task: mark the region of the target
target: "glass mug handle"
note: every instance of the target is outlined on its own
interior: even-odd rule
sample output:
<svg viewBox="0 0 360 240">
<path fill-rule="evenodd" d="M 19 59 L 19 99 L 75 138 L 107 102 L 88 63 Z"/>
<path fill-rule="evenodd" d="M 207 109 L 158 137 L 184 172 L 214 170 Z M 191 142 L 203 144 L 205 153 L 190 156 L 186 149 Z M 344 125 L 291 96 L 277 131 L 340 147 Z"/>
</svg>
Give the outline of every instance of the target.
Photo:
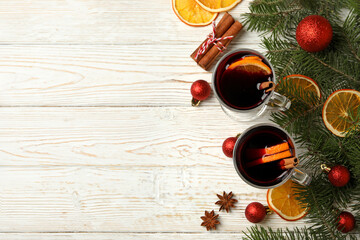
<svg viewBox="0 0 360 240">
<path fill-rule="evenodd" d="M 270 99 L 268 104 L 266 105 L 272 110 L 276 110 L 285 111 L 289 109 L 291 105 L 291 101 L 286 97 L 274 91 L 273 94 Z"/>
<path fill-rule="evenodd" d="M 291 179 L 300 184 L 300 185 L 307 186 L 309 185 L 311 181 L 311 177 L 306 173 L 298 169 L 299 168 L 294 168 L 294 171 L 292 175 L 291 174 Z"/>
</svg>

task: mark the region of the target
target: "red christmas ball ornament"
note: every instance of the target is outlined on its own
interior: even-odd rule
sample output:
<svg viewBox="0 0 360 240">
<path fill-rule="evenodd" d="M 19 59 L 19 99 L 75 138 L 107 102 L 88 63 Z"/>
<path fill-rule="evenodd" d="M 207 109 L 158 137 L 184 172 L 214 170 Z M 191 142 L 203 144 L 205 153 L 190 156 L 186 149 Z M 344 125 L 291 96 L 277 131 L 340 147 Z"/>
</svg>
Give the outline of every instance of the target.
<svg viewBox="0 0 360 240">
<path fill-rule="evenodd" d="M 330 43 L 332 39 L 333 34 L 333 30 L 331 25 L 327 19 L 321 16 L 317 15 L 311 15 L 301 20 L 297 27 L 296 32 L 296 39 L 301 48 L 309 52 L 318 52 L 324 50 Z"/>
<path fill-rule="evenodd" d="M 341 187 L 346 185 L 349 182 L 350 178 L 350 174 L 349 170 L 346 167 L 339 165 L 331 168 L 330 172 L 328 174 L 329 181 L 335 186 L 337 187 Z"/>
<path fill-rule="evenodd" d="M 199 105 L 200 101 L 202 101 L 208 98 L 210 94 L 211 90 L 211 88 L 208 82 L 204 80 L 198 80 L 194 82 L 191 87 L 191 93 L 193 97 L 192 104 L 194 106 L 195 106 Z"/>
<path fill-rule="evenodd" d="M 233 156 L 233 151 L 237 138 L 235 137 L 230 137 L 226 139 L 223 143 L 222 148 L 223 152 L 227 157 L 232 158 Z"/>
<path fill-rule="evenodd" d="M 349 182 L 350 178 L 350 174 L 349 170 L 345 167 L 340 165 L 335 166 L 331 168 L 327 167 L 324 163 L 321 167 L 322 169 L 328 173 L 328 178 L 332 185 L 338 187 L 342 187 L 346 185 Z"/>
<path fill-rule="evenodd" d="M 354 216 L 351 213 L 344 211 L 340 213 L 338 220 L 339 220 L 337 228 L 340 231 L 344 233 L 346 233 L 354 229 L 356 221 Z"/>
<path fill-rule="evenodd" d="M 271 213 L 271 210 L 266 206 L 258 202 L 252 202 L 246 207 L 245 211 L 245 215 L 248 221 L 253 222 L 251 223 L 256 223 L 260 222 L 264 219 L 266 215 Z"/>
</svg>

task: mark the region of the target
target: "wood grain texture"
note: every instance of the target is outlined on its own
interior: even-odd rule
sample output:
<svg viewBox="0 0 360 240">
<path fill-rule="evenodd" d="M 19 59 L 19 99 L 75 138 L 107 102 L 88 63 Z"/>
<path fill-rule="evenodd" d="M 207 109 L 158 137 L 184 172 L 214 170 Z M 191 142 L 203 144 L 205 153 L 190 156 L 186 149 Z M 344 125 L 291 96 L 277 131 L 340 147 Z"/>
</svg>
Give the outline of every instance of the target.
<svg viewBox="0 0 360 240">
<path fill-rule="evenodd" d="M 203 71 L 189 56 L 204 39 L 207 34 L 211 31 L 211 27 L 192 28 L 179 21 L 171 9 L 170 1 L 160 1 L 156 4 L 152 1 L 103 1 L 93 0 L 89 1 L 71 0 L 66 1 L 54 0 L 47 1 L 37 0 L 30 2 L 17 0 L 0 2 L 0 26 L 3 31 L 0 34 L 0 52 L 0 106 L 188 106 L 191 98 L 189 91 L 192 82 L 198 79 L 204 79 L 211 83 L 211 72 Z M 227 51 L 244 47 L 262 50 L 259 46 L 260 40 L 257 34 L 243 30 L 230 46 Z M 249 1 L 245 1 L 230 12 L 235 17 L 246 11 Z M 213 106 L 218 104 L 214 96 L 203 104 Z M 154 17 L 154 12 L 161 13 Z"/>
<path fill-rule="evenodd" d="M 171 239 L 188 240 L 228 240 L 230 239 L 239 240 L 246 235 L 242 233 L 225 233 L 221 232 L 195 233 L 184 233 L 178 232 L 180 233 L 10 233 L 0 234 L 0 239 L 5 240 L 21 240 L 25 239 L 30 240 L 75 240 L 79 239 L 84 240 L 120 240 L 118 239 L 125 240 L 167 240 Z M 360 238 L 360 235 L 353 235 Z"/>
<path fill-rule="evenodd" d="M 0 234 L 0 240 L 21 240 L 25 239 L 30 240 L 79 240 L 77 239 L 86 240 L 127 240 L 168 240 L 172 239 L 187 240 L 230 240 L 228 239 L 240 240 L 245 235 L 241 233 L 221 233 L 217 232 L 201 233 L 186 233 L 178 232 L 176 233 L 6 233 Z"/>
<path fill-rule="evenodd" d="M 204 79 L 210 83 L 212 74 L 201 69 L 189 56 L 196 46 L 179 45 L 175 47 L 171 45 L 127 46 L 110 46 L 104 45 L 80 46 L 76 45 L 68 46 L 29 46 L 25 45 L 15 46 L 0 45 L 0 96 L 0 106 L 190 106 L 191 95 L 190 86 L 196 79 Z M 204 102 L 204 106 L 217 106 L 218 103 L 213 95 L 209 100 Z M 246 46 L 259 50 L 257 44 Z M 229 50 L 237 48 L 240 45 L 232 45 Z"/>
<path fill-rule="evenodd" d="M 136 0 L 132 1 L 120 0 L 36 0 L 29 1 L 20 0 L 0 1 L 0 22 L 1 34 L 0 43 L 7 44 L 29 43 L 46 44 L 117 44 L 131 45 L 148 44 L 168 44 L 177 45 L 200 44 L 210 31 L 211 27 L 191 27 L 181 22 L 173 12 L 170 0 L 146 1 Z M 236 19 L 240 19 L 240 14 L 248 11 L 249 1 L 245 0 L 230 12 Z M 245 43 L 252 43 L 252 37 L 257 37 L 257 33 L 251 33 L 249 38 L 244 38 Z"/>
<path fill-rule="evenodd" d="M 179 167 L 99 167 L 2 167 L 0 178 L 1 203 L 0 226 L 0 232 L 16 232 L 99 231 L 134 232 L 205 232 L 204 228 L 200 226 L 201 221 L 200 216 L 207 210 L 218 209 L 214 203 L 217 199 L 216 193 L 232 190 L 239 201 L 236 209 L 230 213 L 221 213 L 219 231 L 241 232 L 251 225 L 244 216 L 244 210 L 249 202 L 256 201 L 266 204 L 266 190 L 253 188 L 247 185 L 240 180 L 232 166 L 217 167 L 187 166 Z M 274 226 L 291 227 L 298 226 L 304 221 L 288 222 L 273 214 L 261 224 L 265 226 Z"/>
<path fill-rule="evenodd" d="M 242 214 L 248 202 L 261 201 L 266 202 L 266 191 L 253 188 L 241 181 L 235 171 L 231 160 L 222 155 L 221 146 L 223 139 L 245 129 L 254 123 L 239 124 L 229 119 L 220 108 L 179 108 L 111 108 L 0 108 L 0 126 L 1 146 L 0 157 L 3 170 L 0 179 L 1 204 L 0 219 L 0 232 L 22 232 L 101 231 L 128 232 L 179 232 L 202 232 L 200 217 L 204 210 L 215 209 L 216 193 L 223 191 L 234 191 L 240 201 L 236 210 L 231 214 L 221 214 L 222 224 L 218 231 L 242 232 L 249 224 Z M 299 224 L 286 222 L 274 215 L 265 224 L 280 224 L 291 227 Z"/>
<path fill-rule="evenodd" d="M 220 167 L 231 165 L 231 161 L 222 153 L 221 144 L 227 137 L 234 136 L 253 124 L 266 121 L 267 115 L 255 121 L 240 124 L 232 120 L 218 107 L 181 107 L 173 108 L 169 107 L 149 108 L 140 107 L 106 108 L 8 108 L 2 107 L 0 111 L 0 165 L 37 166 L 55 165 L 59 166 L 72 165 L 96 166 L 111 165 L 134 167 L 175 166 L 204 166 Z"/>
<path fill-rule="evenodd" d="M 213 95 L 198 108 L 191 108 L 189 88 L 192 82 L 198 79 L 211 80 L 211 72 L 206 72 L 196 65 L 189 56 L 211 30 L 210 26 L 202 28 L 192 28 L 180 22 L 171 9 L 171 1 L 79 0 L 13 0 L 0 2 L 0 167 L 0 239 L 9 240 L 76 239 L 123 240 L 144 239 L 241 239 L 244 230 L 251 225 L 244 217 L 244 208 L 252 201 L 266 202 L 266 191 L 253 188 L 241 181 L 235 171 L 231 160 L 223 156 L 220 146 L 226 137 L 233 136 L 255 123 L 267 121 L 267 115 L 253 122 L 239 123 L 228 118 L 222 111 Z M 239 202 L 232 213 L 221 213 L 220 219 L 222 223 L 217 232 L 208 233 L 200 226 L 202 211 L 215 209 L 216 193 L 234 191 Z M 228 49 L 251 48 L 262 51 L 258 34 L 242 31 Z M 264 226 L 292 227 L 302 225 L 305 221 L 287 222 L 272 214 L 263 222 Z M 237 19 L 248 10 L 249 1 L 244 1 L 230 12 Z"/>
</svg>

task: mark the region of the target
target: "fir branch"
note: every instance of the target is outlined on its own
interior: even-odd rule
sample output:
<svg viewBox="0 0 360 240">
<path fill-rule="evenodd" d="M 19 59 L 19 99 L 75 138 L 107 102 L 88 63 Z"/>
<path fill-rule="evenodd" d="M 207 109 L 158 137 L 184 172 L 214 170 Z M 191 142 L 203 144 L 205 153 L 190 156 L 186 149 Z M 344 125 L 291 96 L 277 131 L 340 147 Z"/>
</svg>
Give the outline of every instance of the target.
<svg viewBox="0 0 360 240">
<path fill-rule="evenodd" d="M 353 77 L 331 66 L 320 59 L 313 54 L 310 54 L 310 56 L 323 65 L 328 68 L 335 72 L 340 74 L 344 76 L 350 80 L 354 81 L 355 82 L 359 82 L 360 80 L 357 80 Z"/>
<path fill-rule="evenodd" d="M 347 134 L 343 141 L 343 150 L 349 160 L 348 162 L 351 166 L 350 170 L 352 171 L 353 176 L 355 176 L 358 180 L 360 177 L 360 128 L 358 125 L 357 127 Z M 360 185 L 360 180 L 359 182 L 359 187 Z"/>
<path fill-rule="evenodd" d="M 354 12 L 356 11 L 354 10 L 349 13 L 349 14 L 345 20 L 343 25 L 342 32 L 343 36 L 346 41 L 347 45 L 352 53 L 356 60 L 360 62 L 360 50 L 358 46 L 359 46 L 360 42 L 360 16 Z"/>
<path fill-rule="evenodd" d="M 355 13 L 360 14 L 360 2 L 357 0 L 348 0 L 348 6 L 349 8 L 354 10 L 354 12 L 357 12 Z"/>
<path fill-rule="evenodd" d="M 251 227 L 246 230 L 249 232 L 244 232 L 245 235 L 244 240 L 319 240 L 323 239 L 324 240 L 328 240 L 328 236 L 322 232 L 306 228 L 295 228 L 291 230 L 287 228 L 283 230 L 279 228 L 274 230 L 270 227 L 266 228 L 265 227 L 256 225 Z M 346 237 L 336 233 L 336 240 L 346 239 Z M 347 239 L 355 240 L 356 236 L 349 235 Z"/>
<path fill-rule="evenodd" d="M 297 7 L 292 9 L 276 12 L 270 13 L 249 13 L 248 15 L 252 17 L 263 17 L 280 16 L 278 15 L 283 16 L 287 16 L 291 13 L 296 12 L 300 10 L 302 10 L 302 8 L 301 7 Z"/>
<path fill-rule="evenodd" d="M 329 239 L 339 239 L 339 232 L 337 229 L 337 220 L 340 212 L 338 208 L 334 207 L 333 198 L 338 198 L 336 197 L 341 196 L 348 201 L 352 195 L 351 193 L 353 188 L 349 187 L 347 189 L 339 190 L 339 188 L 331 187 L 327 179 L 326 174 L 322 173 L 323 174 L 316 174 L 311 177 L 313 177 L 312 184 L 306 187 L 300 186 L 294 188 L 294 192 L 296 197 L 300 202 L 302 206 L 307 207 L 309 212 L 307 216 L 308 222 L 314 224 L 309 228 L 317 232 L 321 231 Z M 345 207 L 342 204 L 341 208 Z"/>
<path fill-rule="evenodd" d="M 253 5 L 251 6 L 255 6 L 253 7 L 260 5 L 275 5 L 281 3 L 285 3 L 283 2 L 287 0 L 276 0 L 272 1 L 260 0 L 254 0 L 251 4 Z"/>
<path fill-rule="evenodd" d="M 360 57 L 357 53 L 356 51 L 351 44 L 351 43 L 348 37 L 344 34 L 344 39 L 345 39 L 348 46 L 351 52 L 358 61 L 360 62 Z"/>
<path fill-rule="evenodd" d="M 289 60 L 289 61 L 281 71 L 279 74 L 279 76 L 283 76 L 286 71 L 288 70 L 292 63 L 293 59 L 293 58 L 292 56 Z"/>
<path fill-rule="evenodd" d="M 324 103 L 320 103 L 316 105 L 307 110 L 301 114 L 294 118 L 293 118 L 286 123 L 287 124 L 282 125 L 283 128 L 288 128 L 288 126 L 292 124 L 301 118 L 303 118 L 309 114 L 313 113 L 314 111 L 318 109 L 324 105 Z"/>
<path fill-rule="evenodd" d="M 283 36 L 287 29 L 293 27 L 296 22 L 298 21 L 299 17 L 293 17 L 301 15 L 302 8 L 298 4 L 298 0 L 288 1 L 277 1 L 261 0 L 262 5 L 258 0 L 250 4 L 251 13 L 247 13 L 243 15 L 243 21 L 245 25 L 248 25 L 249 30 L 254 30 L 270 32 L 276 36 L 279 34 Z"/>
<path fill-rule="evenodd" d="M 275 72 L 279 80 L 290 74 L 301 74 L 313 78 L 320 86 L 322 98 L 318 99 L 315 93 L 307 91 L 282 79 L 275 90 L 288 97 L 293 103 L 289 111 L 272 113 L 272 121 L 285 128 L 294 137 L 296 144 L 306 151 L 299 156 L 303 168 L 312 174 L 312 183 L 307 187 L 299 187 L 296 196 L 302 206 L 309 206 L 308 222 L 312 224 L 311 227 L 291 230 L 252 228 L 246 239 L 343 239 L 347 238 L 356 239 L 355 235 L 343 234 L 337 230 L 337 218 L 340 210 L 350 208 L 358 221 L 360 221 L 360 160 L 360 108 L 353 113 L 349 113 L 352 117 L 351 122 L 352 130 L 343 138 L 339 138 L 327 130 L 322 121 L 321 110 L 326 98 L 335 90 L 343 88 L 360 89 L 360 0 L 295 0 L 291 1 L 271 0 L 255 0 L 250 6 L 251 13 L 243 15 L 248 29 L 270 34 L 262 39 L 262 46 L 267 49 L 267 57 L 274 67 Z M 309 15 L 319 13 L 329 20 L 333 28 L 333 38 L 331 44 L 323 51 L 316 53 L 309 53 L 301 49 L 298 45 L 295 37 L 296 27 L 300 20 Z M 352 175 L 351 181 L 344 187 L 340 188 L 335 187 L 330 184 L 325 173 L 321 171 L 320 166 L 323 162 L 330 166 L 343 165 L 349 169 Z M 349 7 L 350 11 L 345 21 L 341 21 L 340 14 L 345 6 Z"/>
<path fill-rule="evenodd" d="M 329 231 L 331 238 L 335 240 L 337 239 L 334 232 L 334 227 L 329 224 L 328 219 L 327 220 L 324 216 L 324 210 L 325 210 L 322 205 L 319 205 L 318 201 L 317 196 L 315 196 L 314 192 L 310 190 L 311 196 L 313 203 L 311 207 L 314 208 L 317 212 L 316 216 L 320 216 L 320 219 L 322 223 L 325 227 L 328 233 Z M 322 209 L 323 211 L 319 210 Z M 306 202 L 308 202 L 307 200 Z"/>
<path fill-rule="evenodd" d="M 292 48 L 286 48 L 282 49 L 272 50 L 267 51 L 267 53 L 271 54 L 274 53 L 281 53 L 291 51 L 298 49 L 299 48 L 294 47 Z M 290 58 L 289 63 L 291 63 L 290 59 L 291 60 Z"/>
</svg>

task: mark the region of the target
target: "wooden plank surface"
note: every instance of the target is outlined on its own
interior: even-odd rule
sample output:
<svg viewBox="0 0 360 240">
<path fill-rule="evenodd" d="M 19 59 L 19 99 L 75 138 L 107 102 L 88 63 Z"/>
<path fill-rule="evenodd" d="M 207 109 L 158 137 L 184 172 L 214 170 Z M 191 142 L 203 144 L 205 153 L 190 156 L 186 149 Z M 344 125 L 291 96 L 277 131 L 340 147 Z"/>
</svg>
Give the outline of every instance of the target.
<svg viewBox="0 0 360 240">
<path fill-rule="evenodd" d="M 120 0 L 36 0 L 29 1 L 20 0 L 13 0 L 9 1 L 0 1 L 0 26 L 2 30 L 0 43 L 11 44 L 17 43 L 56 44 L 119 44 L 128 45 L 151 44 L 169 44 L 176 45 L 199 44 L 209 32 L 210 27 L 197 28 L 191 27 L 181 22 L 172 11 L 171 0 L 146 1 L 136 0 L 132 1 Z M 231 12 L 236 19 L 240 19 L 240 14 L 248 11 L 249 0 L 245 0 L 235 8 Z M 252 37 L 257 37 L 257 33 L 250 33 L 250 37 L 244 39 L 245 43 L 253 43 Z"/>
<path fill-rule="evenodd" d="M 223 155 L 221 147 L 223 142 L 227 137 L 234 136 L 255 123 L 263 122 L 267 120 L 266 116 L 251 122 L 238 123 L 229 118 L 219 107 L 159 107 L 155 108 L 139 107 L 128 107 L 116 108 L 112 107 L 76 108 L 29 107 L 24 108 L 2 107 L 0 112 L 0 139 L 0 165 L 35 166 L 47 166 L 51 165 L 62 166 L 99 166 L 110 165 L 134 167 L 201 166 L 205 168 L 228 165 L 231 161 Z"/>
<path fill-rule="evenodd" d="M 171 45 L 123 46 L 94 45 L 84 46 L 73 45 L 69 46 L 34 46 L 20 45 L 14 46 L 0 45 L 0 93 L 0 102 L 2 106 L 190 106 L 191 97 L 190 92 L 191 83 L 198 79 L 204 79 L 210 83 L 212 74 L 203 70 L 189 57 L 195 46 L 180 45 L 176 47 Z M 218 104 L 213 95 L 208 101 L 204 102 L 205 106 L 217 106 Z M 246 46 L 259 50 L 257 43 Z M 240 47 L 235 45 L 229 50 Z"/>
<path fill-rule="evenodd" d="M 203 232 L 204 228 L 200 226 L 201 221 L 200 216 L 207 210 L 218 209 L 214 203 L 217 199 L 216 193 L 232 190 L 239 201 L 236 209 L 230 213 L 221 213 L 219 231 L 240 232 L 250 225 L 244 215 L 244 209 L 251 201 L 259 201 L 266 205 L 266 190 L 252 188 L 242 182 L 231 164 L 220 167 L 187 166 L 179 167 L 92 167 L 2 167 L 0 178 L 1 199 L 0 232 L 23 232 L 100 231 L 133 232 Z M 289 227 L 299 226 L 303 221 L 293 222 L 287 222 L 275 215 L 270 215 L 262 225 Z"/>
<path fill-rule="evenodd" d="M 0 2 L 0 27 L 2 31 L 0 41 L 0 102 L 2 106 L 189 106 L 189 89 L 192 82 L 198 79 L 204 79 L 211 83 L 211 72 L 207 72 L 198 67 L 189 56 L 211 30 L 211 26 L 200 28 L 192 28 L 180 22 L 172 11 L 170 1 L 160 1 L 156 4 L 151 1 L 103 1 L 93 0 L 89 1 L 71 0 L 67 1 L 53 0 L 49 1 L 37 0 L 31 2 L 16 0 Z M 227 50 L 239 48 L 250 48 L 261 50 L 257 34 L 243 30 Z M 245 1 L 230 12 L 236 17 L 247 10 L 248 1 Z M 218 104 L 214 97 L 204 104 L 214 106 Z M 153 11 L 160 12 L 156 18 Z"/>
<path fill-rule="evenodd" d="M 107 0 L 14 0 L 0 2 L 0 168 L 0 239 L 13 240 L 34 239 L 97 239 L 101 240 L 118 239 L 240 239 L 247 227 L 252 226 L 244 217 L 244 208 L 252 201 L 266 202 L 266 191 L 253 188 L 242 182 L 235 172 L 231 159 L 224 157 L 221 150 L 222 141 L 227 137 L 235 135 L 255 123 L 267 121 L 267 115 L 252 122 L 234 122 L 224 114 L 213 95 L 198 108 L 191 108 L 189 88 L 192 82 L 200 78 L 211 82 L 211 74 L 198 67 L 189 56 L 211 30 L 210 26 L 202 28 L 192 28 L 182 23 L 173 13 L 170 0 L 143 1 Z M 233 190 L 239 202 L 232 213 L 220 213 L 221 226 L 214 232 L 207 232 L 200 226 L 202 211 L 215 209 L 216 193 Z M 258 34 L 243 30 L 228 49 L 251 48 L 262 51 Z M 272 214 L 261 225 L 280 227 L 292 227 L 302 225 L 305 221 L 287 222 Z M 245 0 L 230 13 L 237 19 L 248 10 L 249 1 Z"/>
<path fill-rule="evenodd" d="M 178 233 L 10 233 L 0 234 L 0 239 L 7 240 L 20 240 L 24 239 L 33 240 L 73 240 L 77 239 L 86 240 L 94 240 L 92 239 L 101 240 L 145 240 L 167 240 L 171 239 L 190 240 L 207 240 L 211 239 L 218 240 L 228 240 L 230 239 L 239 240 L 246 235 L 242 233 L 213 233 L 184 233 L 180 232 Z M 360 235 L 354 235 L 359 238 L 360 238 Z"/>
<path fill-rule="evenodd" d="M 0 180 L 2 214 L 0 216 L 0 232 L 28 231 L 43 232 L 79 231 L 154 232 L 199 232 L 203 231 L 199 218 L 205 209 L 215 209 L 216 194 L 225 191 L 235 191 L 239 200 L 238 208 L 230 214 L 221 214 L 222 225 L 218 231 L 242 232 L 250 224 L 244 217 L 243 212 L 248 203 L 255 201 L 266 203 L 266 191 L 253 188 L 242 182 L 235 172 L 231 159 L 224 157 L 221 152 L 222 140 L 234 132 L 234 124 L 240 131 L 254 123 L 239 124 L 230 120 L 220 109 L 197 108 L 161 108 L 113 108 L 1 108 L 0 113 L 7 118 L 1 122 L 0 136 L 5 136 L 1 142 L 8 147 L 1 150 L 3 165 Z M 268 218 L 264 225 L 279 225 L 291 227 L 300 224 L 285 221 L 274 215 Z M 218 123 L 222 115 L 224 124 Z M 204 118 L 203 122 L 193 120 Z M 17 148 L 8 149 L 10 145 Z M 16 166 L 9 166 L 13 162 Z"/>
<path fill-rule="evenodd" d="M 95 232 L 97 233 L 6 233 L 0 234 L 0 239 L 5 240 L 21 240 L 25 239 L 30 240 L 73 240 L 77 239 L 86 240 L 120 240 L 167 240 L 171 239 L 188 240 L 208 240 L 212 239 L 217 240 L 230 240 L 228 239 L 240 240 L 245 235 L 241 233 L 184 233 L 180 232 L 174 233 L 101 233 Z"/>
</svg>

